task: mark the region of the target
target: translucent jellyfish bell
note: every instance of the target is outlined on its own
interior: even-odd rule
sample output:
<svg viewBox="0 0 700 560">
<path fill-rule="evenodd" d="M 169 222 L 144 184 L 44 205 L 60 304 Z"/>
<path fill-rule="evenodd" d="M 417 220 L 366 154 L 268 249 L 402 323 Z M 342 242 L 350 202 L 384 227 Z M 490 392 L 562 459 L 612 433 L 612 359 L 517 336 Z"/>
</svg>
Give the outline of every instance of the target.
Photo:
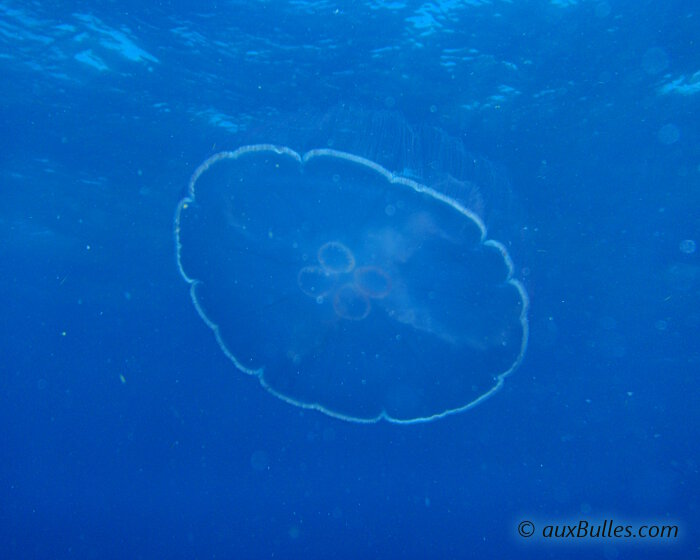
<svg viewBox="0 0 700 560">
<path fill-rule="evenodd" d="M 239 370 L 255 377 L 268 392 L 291 404 L 350 421 L 412 423 L 429 421 L 473 407 L 498 391 L 506 378 L 522 361 L 527 344 L 527 295 L 521 283 L 513 278 L 513 264 L 503 244 L 487 238 L 486 228 L 478 216 L 448 196 L 415 181 L 395 175 L 370 160 L 340 151 L 321 149 L 301 154 L 282 146 L 252 145 L 212 156 L 195 171 L 187 195 L 178 205 L 175 227 L 178 264 L 199 315 L 212 330 L 221 349 Z"/>
</svg>

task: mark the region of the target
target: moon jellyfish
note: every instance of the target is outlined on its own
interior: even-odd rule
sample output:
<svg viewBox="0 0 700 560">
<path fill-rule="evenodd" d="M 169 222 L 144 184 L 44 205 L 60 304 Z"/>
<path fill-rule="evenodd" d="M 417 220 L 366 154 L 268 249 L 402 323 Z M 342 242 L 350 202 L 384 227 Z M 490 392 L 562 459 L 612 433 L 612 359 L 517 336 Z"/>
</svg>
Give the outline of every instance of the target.
<svg viewBox="0 0 700 560">
<path fill-rule="evenodd" d="M 394 174 L 369 159 L 334 149 L 317 149 L 301 154 L 279 145 L 247 145 L 234 151 L 217 153 L 200 165 L 191 179 L 187 196 L 179 203 L 174 221 L 178 264 L 196 310 L 213 333 L 220 348 L 237 369 L 255 379 L 273 395 L 293 405 L 349 421 L 410 423 L 425 422 L 472 408 L 496 393 L 523 359 L 528 340 L 528 297 L 522 284 L 514 278 L 514 266 L 504 244 L 489 238 L 481 218 L 457 199 L 408 177 Z"/>
</svg>

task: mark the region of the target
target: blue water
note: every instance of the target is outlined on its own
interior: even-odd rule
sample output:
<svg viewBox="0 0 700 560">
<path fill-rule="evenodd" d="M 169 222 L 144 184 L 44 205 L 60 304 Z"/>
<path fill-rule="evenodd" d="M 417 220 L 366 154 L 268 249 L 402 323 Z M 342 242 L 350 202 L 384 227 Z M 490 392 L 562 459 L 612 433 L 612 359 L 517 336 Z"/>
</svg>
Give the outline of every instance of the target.
<svg viewBox="0 0 700 560">
<path fill-rule="evenodd" d="M 700 315 L 700 67 L 697 52 L 700 13 L 693 2 L 534 1 L 354 2 L 7 2 L 0 2 L 0 304 L 0 558 L 691 558 L 700 555 L 699 413 Z M 176 262 L 172 219 L 194 169 L 207 157 L 250 141 L 306 142 L 340 106 L 365 114 L 399 115 L 413 129 L 444 131 L 483 164 L 474 179 L 486 225 L 506 243 L 530 300 L 530 338 L 525 360 L 495 396 L 463 413 L 420 425 L 354 424 L 277 400 L 231 364 L 193 306 Z M 677 538 L 545 538 L 547 525 L 602 524 L 606 519 L 621 525 L 676 525 Z M 535 536 L 519 537 L 518 526 L 524 519 L 534 522 Z M 407 167 L 390 170 L 412 177 L 418 172 L 407 157 Z"/>
</svg>

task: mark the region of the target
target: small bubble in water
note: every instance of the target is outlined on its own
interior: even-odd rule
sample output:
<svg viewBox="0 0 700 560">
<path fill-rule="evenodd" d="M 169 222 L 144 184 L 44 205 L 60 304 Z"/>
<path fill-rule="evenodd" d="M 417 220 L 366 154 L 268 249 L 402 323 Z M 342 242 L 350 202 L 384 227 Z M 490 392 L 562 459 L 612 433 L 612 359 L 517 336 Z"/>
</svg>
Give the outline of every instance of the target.
<svg viewBox="0 0 700 560">
<path fill-rule="evenodd" d="M 691 239 L 685 239 L 680 242 L 679 247 L 680 251 L 685 254 L 693 254 L 696 249 L 696 242 Z"/>
</svg>

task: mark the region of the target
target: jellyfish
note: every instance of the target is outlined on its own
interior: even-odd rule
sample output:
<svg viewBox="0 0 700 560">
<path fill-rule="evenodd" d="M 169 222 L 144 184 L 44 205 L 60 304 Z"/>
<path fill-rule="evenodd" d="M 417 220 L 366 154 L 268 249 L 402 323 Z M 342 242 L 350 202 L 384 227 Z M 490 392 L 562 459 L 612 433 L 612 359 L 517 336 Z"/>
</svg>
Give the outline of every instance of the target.
<svg viewBox="0 0 700 560">
<path fill-rule="evenodd" d="M 528 296 L 522 283 L 515 278 L 514 266 L 505 244 L 490 238 L 481 217 L 457 198 L 410 177 L 394 173 L 369 158 L 332 148 L 313 149 L 302 153 L 281 145 L 253 144 L 213 155 L 198 167 L 190 182 L 188 192 L 177 208 L 174 227 L 179 271 L 189 286 L 193 305 L 234 367 L 254 379 L 271 394 L 292 405 L 348 421 L 410 423 L 427 422 L 473 408 L 499 391 L 506 379 L 522 362 L 528 342 Z"/>
</svg>

